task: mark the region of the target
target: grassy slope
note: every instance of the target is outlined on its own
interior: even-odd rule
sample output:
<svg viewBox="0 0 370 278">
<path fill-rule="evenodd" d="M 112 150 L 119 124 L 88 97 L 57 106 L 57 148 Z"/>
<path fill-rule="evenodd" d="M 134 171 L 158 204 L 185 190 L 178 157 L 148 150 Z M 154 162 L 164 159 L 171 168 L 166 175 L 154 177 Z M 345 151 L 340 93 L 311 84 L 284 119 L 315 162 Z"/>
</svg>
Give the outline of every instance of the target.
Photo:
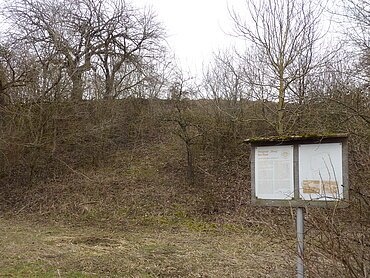
<svg viewBox="0 0 370 278">
<path fill-rule="evenodd" d="M 265 221 L 252 214 L 246 214 L 248 210 L 238 212 L 220 211 L 214 215 L 208 210 L 210 206 L 221 209 L 214 197 L 210 198 L 211 189 L 205 189 L 189 186 L 176 170 L 181 171 L 179 151 L 174 145 L 167 142 L 138 147 L 127 152 L 119 151 L 111 158 L 112 163 L 93 170 L 71 170 L 71 175 L 45 184 L 36 185 L 26 190 L 13 211 L 6 213 L 0 219 L 0 276 L 11 277 L 294 277 L 295 249 L 294 235 L 277 232 L 278 228 L 267 215 Z M 315 267 L 325 269 L 326 262 L 315 262 Z M 225 192 L 212 192 L 216 196 Z M 284 223 L 289 216 L 283 215 Z"/>
<path fill-rule="evenodd" d="M 70 175 L 45 183 L 36 184 L 28 189 L 22 189 L 23 194 L 17 193 L 18 198 L 13 209 L 0 218 L 0 276 L 19 277 L 100 277 L 104 276 L 129 277 L 284 277 L 288 273 L 292 274 L 294 264 L 290 253 L 293 242 L 288 247 L 272 236 L 269 230 L 260 226 L 250 228 L 230 222 L 218 221 L 213 215 L 205 216 L 210 206 L 216 206 L 214 197 L 210 196 L 212 189 L 199 188 L 200 184 L 189 186 L 183 177 L 182 155 L 177 143 L 170 141 L 147 144 L 140 144 L 129 150 L 120 149 L 110 158 L 110 162 L 94 169 L 70 169 Z M 222 193 L 213 192 L 214 196 Z"/>
<path fill-rule="evenodd" d="M 76 153 L 76 161 L 80 162 L 81 155 L 87 156 L 84 161 L 89 161 L 90 155 L 95 163 L 81 164 L 87 167 L 78 167 L 68 155 L 59 154 L 61 172 L 66 173 L 47 180 L 38 179 L 28 187 L 8 187 L 0 192 L 0 205 L 3 215 L 0 219 L 0 276 L 19 277 L 96 277 L 108 276 L 127 277 L 294 277 L 295 253 L 294 231 L 289 210 L 270 209 L 266 208 L 258 209 L 249 206 L 248 183 L 248 156 L 240 149 L 241 157 L 228 156 L 216 161 L 205 151 L 196 156 L 197 183 L 189 186 L 186 181 L 185 155 L 183 145 L 167 129 L 159 135 L 149 122 L 143 128 L 142 135 L 134 134 L 135 140 L 127 140 L 130 144 L 118 144 L 128 128 L 119 128 L 120 133 L 114 130 L 116 148 L 103 154 L 105 161 L 99 160 L 100 145 L 94 142 L 98 140 L 88 132 L 81 140 L 80 153 Z M 307 261 L 308 277 L 339 277 L 333 273 L 341 273 L 341 262 L 307 245 Z"/>
</svg>

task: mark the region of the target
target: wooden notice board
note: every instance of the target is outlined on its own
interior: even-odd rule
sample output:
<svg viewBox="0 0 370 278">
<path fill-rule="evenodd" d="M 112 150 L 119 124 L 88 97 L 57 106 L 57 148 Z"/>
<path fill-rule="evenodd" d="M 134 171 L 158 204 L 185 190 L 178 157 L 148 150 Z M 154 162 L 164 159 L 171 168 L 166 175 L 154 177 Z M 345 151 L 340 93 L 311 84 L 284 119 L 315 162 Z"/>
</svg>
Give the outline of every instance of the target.
<svg viewBox="0 0 370 278">
<path fill-rule="evenodd" d="M 331 207 L 347 207 L 349 203 L 348 164 L 348 157 L 347 134 L 334 134 L 332 135 L 314 135 L 256 138 L 245 140 L 245 142 L 251 144 L 251 173 L 252 195 L 252 203 L 256 205 L 269 206 L 282 206 L 301 207 L 308 206 Z"/>
</svg>

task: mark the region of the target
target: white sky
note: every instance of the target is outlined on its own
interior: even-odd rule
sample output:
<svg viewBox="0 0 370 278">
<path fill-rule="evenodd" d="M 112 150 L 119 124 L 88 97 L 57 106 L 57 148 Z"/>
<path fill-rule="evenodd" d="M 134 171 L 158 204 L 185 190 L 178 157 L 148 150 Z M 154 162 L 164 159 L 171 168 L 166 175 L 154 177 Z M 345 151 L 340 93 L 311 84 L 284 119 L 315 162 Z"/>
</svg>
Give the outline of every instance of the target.
<svg viewBox="0 0 370 278">
<path fill-rule="evenodd" d="M 231 36 L 226 33 L 232 33 L 233 25 L 229 13 L 229 9 L 241 13 L 245 12 L 246 6 L 245 0 L 131 0 L 131 3 L 137 7 L 151 7 L 158 16 L 158 20 L 162 22 L 166 28 L 168 33 L 168 42 L 171 49 L 174 53 L 182 69 L 194 76 L 200 75 L 202 71 L 202 65 L 206 65 L 211 61 L 212 53 L 225 48 L 236 45 L 239 48 L 244 46 L 244 42 L 240 39 Z M 325 3 L 336 6 L 336 1 L 329 0 Z M 328 21 L 323 27 L 328 26 Z"/>
<path fill-rule="evenodd" d="M 203 63 L 207 64 L 209 62 L 213 52 L 218 50 L 235 44 L 235 39 L 225 33 L 232 31 L 232 22 L 229 15 L 228 8 L 228 3 L 230 8 L 243 6 L 244 0 L 132 0 L 131 3 L 138 7 L 149 6 L 156 12 L 159 21 L 163 23 L 167 30 L 168 34 L 168 42 L 170 47 L 175 54 L 184 71 L 188 71 L 195 75 L 201 73 Z"/>
<path fill-rule="evenodd" d="M 244 42 L 227 34 L 232 32 L 233 26 L 228 9 L 234 9 L 238 12 L 246 11 L 245 0 L 127 0 L 138 8 L 147 7 L 151 7 L 157 15 L 160 22 L 162 22 L 167 31 L 167 41 L 171 50 L 175 55 L 180 65 L 185 72 L 189 72 L 193 76 L 201 75 L 203 63 L 206 66 L 211 60 L 213 52 L 235 45 L 242 46 Z M 5 0 L 0 0 L 1 5 Z"/>
</svg>

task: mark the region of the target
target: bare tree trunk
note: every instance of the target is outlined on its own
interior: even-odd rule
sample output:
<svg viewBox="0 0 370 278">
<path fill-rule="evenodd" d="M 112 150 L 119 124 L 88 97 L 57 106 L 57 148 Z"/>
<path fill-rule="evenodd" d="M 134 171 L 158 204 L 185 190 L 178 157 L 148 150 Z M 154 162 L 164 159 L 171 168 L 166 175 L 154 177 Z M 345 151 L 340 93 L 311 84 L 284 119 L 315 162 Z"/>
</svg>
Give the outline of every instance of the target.
<svg viewBox="0 0 370 278">
<path fill-rule="evenodd" d="M 71 100 L 74 101 L 81 101 L 83 96 L 84 87 L 83 85 L 82 72 L 78 71 L 70 75 L 70 77 L 72 81 L 72 87 Z"/>
<path fill-rule="evenodd" d="M 281 72 L 279 78 L 279 93 L 278 100 L 277 119 L 277 123 L 276 128 L 279 135 L 283 134 L 284 132 L 284 119 L 285 99 L 285 92 L 284 83 L 283 72 Z"/>
<path fill-rule="evenodd" d="M 114 77 L 112 75 L 108 74 L 106 74 L 105 86 L 105 90 L 104 97 L 106 99 L 113 99 L 114 97 Z"/>
<path fill-rule="evenodd" d="M 194 184 L 195 180 L 194 168 L 193 164 L 194 166 L 193 154 L 191 149 L 191 145 L 188 143 L 186 143 L 187 159 L 187 173 L 188 179 L 190 183 L 190 184 Z"/>
<path fill-rule="evenodd" d="M 5 106 L 6 104 L 5 93 L 4 82 L 5 84 L 4 79 L 1 71 L 0 73 L 0 107 Z"/>
<path fill-rule="evenodd" d="M 1 85 L 1 82 L 0 85 L 0 107 L 2 107 L 6 105 L 6 103 L 5 94 L 3 89 Z"/>
</svg>

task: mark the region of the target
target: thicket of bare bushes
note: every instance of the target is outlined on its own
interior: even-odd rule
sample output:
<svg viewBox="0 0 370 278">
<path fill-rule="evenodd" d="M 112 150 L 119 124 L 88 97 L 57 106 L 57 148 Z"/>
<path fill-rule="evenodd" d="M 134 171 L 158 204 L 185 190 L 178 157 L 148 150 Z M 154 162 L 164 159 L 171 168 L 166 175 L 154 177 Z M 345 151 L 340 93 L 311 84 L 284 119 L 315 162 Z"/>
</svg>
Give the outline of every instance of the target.
<svg viewBox="0 0 370 278">
<path fill-rule="evenodd" d="M 251 49 L 244 52 L 227 51 L 218 53 L 205 73 L 202 85 L 172 69 L 164 47 L 164 30 L 151 11 L 136 9 L 124 1 L 39 1 L 17 0 L 7 4 L 3 11 L 13 28 L 0 43 L 0 207 L 3 212 L 18 213 L 36 213 L 73 218 L 94 207 L 100 220 L 119 223 L 122 203 L 133 204 L 144 215 L 152 210 L 161 215 L 180 202 L 191 213 L 218 221 L 235 221 L 243 225 L 267 224 L 275 233 L 289 233 L 290 210 L 251 208 L 250 203 L 249 148 L 241 143 L 245 138 L 281 134 L 333 133 L 344 132 L 349 134 L 349 169 L 351 206 L 346 210 L 308 208 L 306 213 L 308 253 L 307 257 L 308 271 L 313 276 L 329 276 L 368 277 L 370 221 L 368 215 L 370 207 L 369 170 L 369 70 L 368 17 L 363 17 L 362 1 L 344 1 L 346 18 L 355 25 L 351 47 L 317 52 L 322 36 L 318 32 L 318 22 L 323 9 L 308 1 L 247 1 L 255 27 L 248 25 L 236 12 L 232 12 L 237 34 L 250 43 Z M 328 269 L 316 268 L 315 257 L 325 261 Z M 130 190 L 139 190 L 138 198 L 126 199 Z M 162 196 L 149 197 L 159 190 L 164 191 Z M 124 171 L 124 182 L 117 182 Z"/>
</svg>

